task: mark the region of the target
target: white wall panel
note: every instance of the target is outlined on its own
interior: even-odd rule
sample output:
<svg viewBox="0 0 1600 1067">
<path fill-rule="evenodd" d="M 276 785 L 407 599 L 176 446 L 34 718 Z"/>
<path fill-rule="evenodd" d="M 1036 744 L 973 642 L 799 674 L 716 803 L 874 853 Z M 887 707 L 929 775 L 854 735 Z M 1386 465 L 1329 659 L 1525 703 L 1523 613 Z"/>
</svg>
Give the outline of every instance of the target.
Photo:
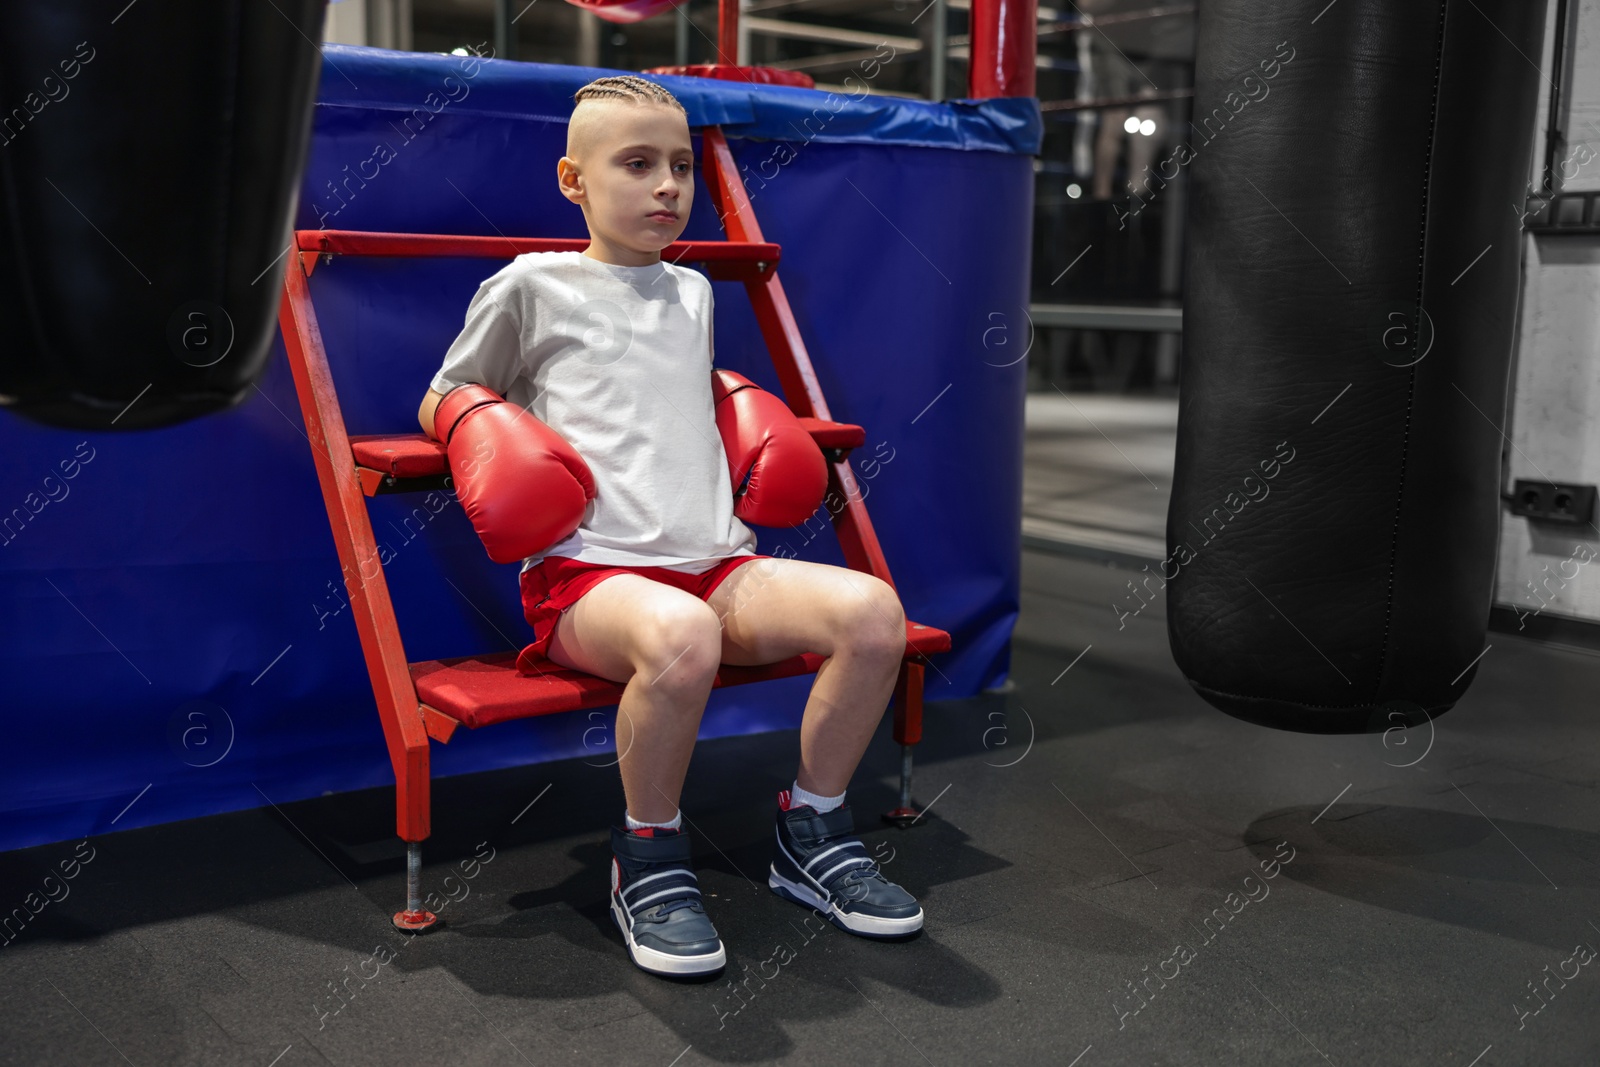
<svg viewBox="0 0 1600 1067">
<path fill-rule="evenodd" d="M 1594 415 L 1600 407 L 1600 237 L 1525 237 L 1525 274 L 1510 419 L 1506 492 L 1518 478 L 1600 484 L 1600 429 Z M 1515 610 L 1600 621 L 1600 532 L 1591 526 L 1577 528 L 1527 520 L 1503 510 L 1495 602 Z"/>
</svg>

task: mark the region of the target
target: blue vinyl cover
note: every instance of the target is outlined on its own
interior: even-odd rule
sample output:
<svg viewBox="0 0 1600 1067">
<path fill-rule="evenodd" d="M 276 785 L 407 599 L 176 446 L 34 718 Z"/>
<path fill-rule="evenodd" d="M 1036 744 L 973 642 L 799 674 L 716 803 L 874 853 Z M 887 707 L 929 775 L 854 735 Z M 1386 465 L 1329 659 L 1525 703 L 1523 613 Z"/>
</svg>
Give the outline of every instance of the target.
<svg viewBox="0 0 1600 1067">
<path fill-rule="evenodd" d="M 6 464 L 0 478 L 0 517 L 21 515 L 0 537 L 8 739 L 0 753 L 0 850 L 393 783 L 393 775 L 280 337 L 264 377 L 237 408 L 162 430 L 123 434 L 52 429 L 0 414 Z M 926 672 L 928 701 L 966 697 L 1004 681 L 1018 604 L 1023 425 L 1033 166 L 1042 131 L 1035 99 L 935 103 L 663 76 L 697 124 L 723 122 L 766 238 L 783 246 L 780 275 L 834 417 L 868 429 L 851 461 L 908 616 L 951 631 L 955 648 Z M 356 230 L 587 237 L 581 213 L 554 188 L 573 91 L 605 70 L 328 46 L 297 226 Z M 311 289 L 349 433 L 417 432 L 416 410 L 479 282 L 502 261 L 338 259 L 315 270 Z M 409 660 L 517 649 L 532 638 L 518 602 L 517 564 L 492 564 L 458 506 L 440 494 L 372 497 L 369 508 Z M 435 778 L 578 755 L 609 763 L 613 708 L 460 731 L 432 754 Z M 812 678 L 806 676 L 713 692 L 703 723 L 703 738 L 797 728 Z M 717 363 L 780 391 L 742 283 L 715 282 Z M 760 551 L 844 566 L 831 524 L 757 531 Z M 684 239 L 724 238 L 700 181 Z M 263 284 L 280 284 L 287 258 L 261 266 Z M 751 782 L 752 803 L 787 782 Z M 971 723 L 974 746 L 988 724 Z"/>
</svg>

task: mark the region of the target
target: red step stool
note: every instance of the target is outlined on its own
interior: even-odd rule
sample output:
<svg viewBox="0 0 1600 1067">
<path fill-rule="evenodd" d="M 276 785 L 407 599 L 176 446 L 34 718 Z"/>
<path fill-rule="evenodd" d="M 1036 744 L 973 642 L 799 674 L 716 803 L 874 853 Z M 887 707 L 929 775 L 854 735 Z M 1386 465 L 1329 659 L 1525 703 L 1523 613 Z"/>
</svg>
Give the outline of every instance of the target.
<svg viewBox="0 0 1600 1067">
<path fill-rule="evenodd" d="M 338 255 L 509 258 L 532 251 L 584 251 L 588 240 L 298 230 L 286 273 L 279 320 L 338 554 L 347 574 L 362 576 L 349 598 L 397 781 L 397 833 L 407 844 L 407 903 L 392 921 L 402 930 L 428 930 L 440 920 L 423 907 L 420 892 L 421 842 L 430 835 L 430 738 L 446 744 L 460 725 L 473 729 L 513 719 L 616 705 L 626 686 L 544 661 L 537 677 L 518 673 L 515 652 L 408 663 L 381 565 L 370 579 L 362 567 L 379 557 L 365 499 L 380 494 L 444 488 L 449 471 L 445 448 L 422 433 L 351 437 L 347 434 L 311 299 L 308 280 L 318 263 Z M 788 402 L 829 460 L 829 491 L 845 504 L 831 516 L 848 566 L 894 584 L 848 462 L 848 454 L 866 440 L 863 427 L 832 421 L 776 270 L 781 248 L 764 240 L 721 128 L 702 127 L 705 176 L 728 240 L 672 243 L 661 254 L 668 262 L 703 262 L 713 280 L 743 280 Z M 951 649 L 948 632 L 908 620 L 905 655 L 894 691 L 894 737 L 903 748 L 899 805 L 883 818 L 905 826 L 919 817 L 910 800 L 912 746 L 920 740 L 926 657 Z M 716 688 L 816 672 L 825 658 L 809 653 L 757 667 L 724 665 L 715 677 Z"/>
</svg>

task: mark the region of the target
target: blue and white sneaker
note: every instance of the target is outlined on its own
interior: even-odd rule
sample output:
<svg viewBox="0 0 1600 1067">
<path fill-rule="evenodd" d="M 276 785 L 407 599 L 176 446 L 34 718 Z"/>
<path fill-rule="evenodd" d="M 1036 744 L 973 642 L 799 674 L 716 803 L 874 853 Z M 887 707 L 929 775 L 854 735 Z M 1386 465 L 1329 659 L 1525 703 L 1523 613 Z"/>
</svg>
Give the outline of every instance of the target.
<svg viewBox="0 0 1600 1067">
<path fill-rule="evenodd" d="M 696 876 L 689 866 L 690 839 L 683 831 L 650 828 L 638 834 L 614 825 L 611 832 L 613 853 L 610 910 L 636 966 L 650 973 L 679 977 L 712 974 L 725 966 L 725 949 L 704 910 Z"/>
<path fill-rule="evenodd" d="M 769 876 L 769 887 L 780 896 L 818 912 L 844 931 L 867 937 L 890 938 L 915 933 L 923 926 L 924 913 L 913 896 L 884 877 L 863 843 L 853 833 L 853 818 L 847 804 L 821 814 L 807 804 L 789 808 L 789 790 L 780 792 L 776 823 L 777 851 Z"/>
</svg>

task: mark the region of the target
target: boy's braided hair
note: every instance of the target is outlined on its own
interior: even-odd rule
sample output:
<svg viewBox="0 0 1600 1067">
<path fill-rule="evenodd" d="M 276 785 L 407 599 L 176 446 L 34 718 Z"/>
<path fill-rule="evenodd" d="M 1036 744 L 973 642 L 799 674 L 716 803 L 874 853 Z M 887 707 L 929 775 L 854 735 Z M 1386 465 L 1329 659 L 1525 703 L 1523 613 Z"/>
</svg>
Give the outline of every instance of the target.
<svg viewBox="0 0 1600 1067">
<path fill-rule="evenodd" d="M 604 76 L 594 80 L 579 89 L 574 95 L 575 106 L 587 100 L 625 100 L 635 103 L 650 103 L 672 107 L 686 114 L 686 109 L 671 92 L 659 84 L 635 75 Z"/>
</svg>

